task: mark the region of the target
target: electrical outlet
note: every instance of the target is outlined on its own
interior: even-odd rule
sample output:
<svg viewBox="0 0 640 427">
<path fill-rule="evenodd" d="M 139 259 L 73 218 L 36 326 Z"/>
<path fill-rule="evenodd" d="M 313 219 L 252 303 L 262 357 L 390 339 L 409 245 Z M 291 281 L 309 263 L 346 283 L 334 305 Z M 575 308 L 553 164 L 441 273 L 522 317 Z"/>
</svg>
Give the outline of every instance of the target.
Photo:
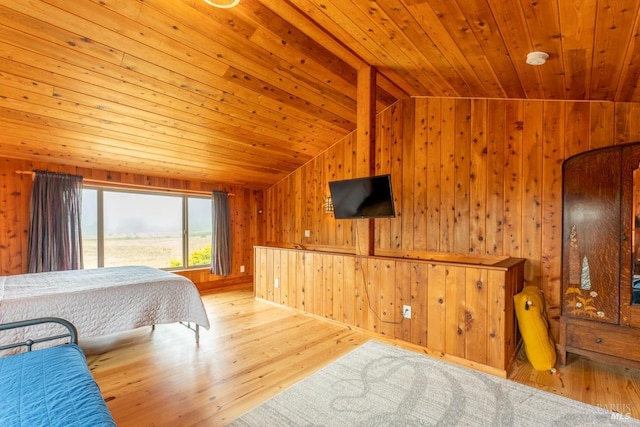
<svg viewBox="0 0 640 427">
<path fill-rule="evenodd" d="M 412 315 L 411 306 L 409 305 L 404 305 L 403 308 L 403 317 L 409 319 L 411 319 Z"/>
<path fill-rule="evenodd" d="M 304 237 L 309 238 L 310 236 L 310 232 L 311 234 L 310 230 L 304 230 Z"/>
<path fill-rule="evenodd" d="M 279 278 L 275 278 L 274 281 L 274 286 L 275 288 L 279 288 Z"/>
<path fill-rule="evenodd" d="M 245 267 L 246 266 L 242 265 L 240 267 L 240 272 L 243 273 L 245 272 Z"/>
</svg>

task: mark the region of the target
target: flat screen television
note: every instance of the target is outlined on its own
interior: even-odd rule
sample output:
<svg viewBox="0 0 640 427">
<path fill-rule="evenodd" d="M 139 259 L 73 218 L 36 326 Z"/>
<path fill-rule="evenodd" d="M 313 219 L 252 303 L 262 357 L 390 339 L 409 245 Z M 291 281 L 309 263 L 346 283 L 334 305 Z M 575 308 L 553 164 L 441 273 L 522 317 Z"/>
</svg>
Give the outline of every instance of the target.
<svg viewBox="0 0 640 427">
<path fill-rule="evenodd" d="M 395 217 L 395 209 L 391 185 L 390 175 L 380 175 L 376 176 L 358 178 L 329 182 L 329 187 L 334 210 L 334 218 L 339 219 L 382 218 Z"/>
</svg>

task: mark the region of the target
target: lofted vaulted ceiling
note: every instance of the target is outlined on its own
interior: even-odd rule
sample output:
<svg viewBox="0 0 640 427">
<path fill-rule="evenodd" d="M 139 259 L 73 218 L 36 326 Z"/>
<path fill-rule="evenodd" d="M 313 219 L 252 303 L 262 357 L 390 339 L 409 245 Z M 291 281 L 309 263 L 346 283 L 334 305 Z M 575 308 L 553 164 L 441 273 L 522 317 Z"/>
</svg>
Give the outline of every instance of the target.
<svg viewBox="0 0 640 427">
<path fill-rule="evenodd" d="M 407 96 L 598 100 L 640 102 L 638 79 L 640 71 L 640 0 L 374 0 L 243 0 L 233 9 L 217 9 L 200 0 L 0 0 L 0 156 L 46 161 L 94 168 L 264 188 L 273 184 L 355 129 L 357 71 L 370 65 L 378 71 L 377 109 L 382 109 Z M 547 51 L 551 57 L 543 67 L 525 64 L 528 51 Z"/>
</svg>

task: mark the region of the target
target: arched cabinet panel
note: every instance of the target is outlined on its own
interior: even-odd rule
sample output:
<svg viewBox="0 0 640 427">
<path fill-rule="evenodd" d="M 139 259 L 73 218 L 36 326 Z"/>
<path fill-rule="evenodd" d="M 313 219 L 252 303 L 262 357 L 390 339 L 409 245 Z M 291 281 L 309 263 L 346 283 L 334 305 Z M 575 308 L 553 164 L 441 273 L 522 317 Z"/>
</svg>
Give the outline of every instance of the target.
<svg viewBox="0 0 640 427">
<path fill-rule="evenodd" d="M 589 152 L 568 159 L 563 166 L 563 192 L 564 211 L 563 220 L 563 313 L 567 316 L 617 324 L 619 320 L 619 299 L 618 286 L 610 286 L 620 282 L 621 199 L 620 162 L 622 153 L 618 150 L 604 150 L 597 153 Z"/>
<path fill-rule="evenodd" d="M 562 364 L 566 361 L 566 351 L 597 358 L 626 362 L 640 366 L 640 315 L 640 304 L 633 304 L 634 269 L 637 274 L 636 278 L 640 284 L 640 242 L 636 237 L 636 216 L 640 230 L 640 212 L 636 206 L 640 199 L 636 194 L 640 189 L 640 173 L 636 173 L 638 184 L 634 185 L 634 173 L 640 162 L 640 143 L 636 143 L 603 148 L 582 153 L 567 159 L 563 165 L 563 243 L 562 266 L 562 309 L 560 347 Z"/>
</svg>

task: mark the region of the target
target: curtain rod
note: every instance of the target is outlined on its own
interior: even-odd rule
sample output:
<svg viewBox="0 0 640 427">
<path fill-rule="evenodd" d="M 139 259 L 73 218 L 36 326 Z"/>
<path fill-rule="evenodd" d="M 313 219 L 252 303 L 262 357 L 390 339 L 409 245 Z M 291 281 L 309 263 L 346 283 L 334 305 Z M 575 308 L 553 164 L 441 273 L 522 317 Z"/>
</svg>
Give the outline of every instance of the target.
<svg viewBox="0 0 640 427">
<path fill-rule="evenodd" d="M 187 194 L 210 195 L 212 191 L 181 189 L 177 189 L 165 187 L 150 186 L 135 184 L 117 182 L 87 178 L 83 178 L 83 183 L 90 185 L 94 185 L 115 188 L 124 188 L 147 189 L 165 192 L 173 192 Z M 35 171 L 20 171 L 20 170 L 15 172 L 16 174 L 31 175 L 33 179 L 35 176 Z M 235 193 L 226 193 L 230 196 L 235 196 Z M 220 191 L 219 189 L 214 191 Z"/>
</svg>

